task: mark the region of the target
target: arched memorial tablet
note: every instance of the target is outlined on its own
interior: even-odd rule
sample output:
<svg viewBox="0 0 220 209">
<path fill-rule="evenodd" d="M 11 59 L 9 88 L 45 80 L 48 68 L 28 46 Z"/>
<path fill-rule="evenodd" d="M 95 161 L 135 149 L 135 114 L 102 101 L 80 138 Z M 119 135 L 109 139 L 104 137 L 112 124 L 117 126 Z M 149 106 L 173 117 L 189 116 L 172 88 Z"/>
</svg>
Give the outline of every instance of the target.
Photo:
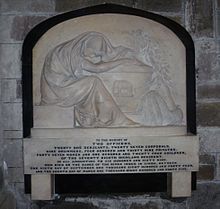
<svg viewBox="0 0 220 209">
<path fill-rule="evenodd" d="M 195 108 L 194 50 L 192 40 L 186 31 L 176 23 L 161 16 L 130 8 L 107 4 L 68 13 L 51 18 L 40 24 L 30 32 L 24 43 L 23 50 L 23 79 L 24 111 L 23 115 L 24 129 L 24 154 L 25 174 L 32 174 L 32 199 L 53 199 L 53 183 L 54 175 L 72 174 L 88 176 L 119 175 L 136 175 L 150 173 L 171 173 L 171 193 L 173 197 L 184 196 L 189 196 L 191 192 L 191 171 L 198 171 L 198 138 L 196 137 Z M 181 188 L 177 190 L 181 181 L 185 181 Z M 43 188 L 44 192 L 37 192 Z"/>
</svg>

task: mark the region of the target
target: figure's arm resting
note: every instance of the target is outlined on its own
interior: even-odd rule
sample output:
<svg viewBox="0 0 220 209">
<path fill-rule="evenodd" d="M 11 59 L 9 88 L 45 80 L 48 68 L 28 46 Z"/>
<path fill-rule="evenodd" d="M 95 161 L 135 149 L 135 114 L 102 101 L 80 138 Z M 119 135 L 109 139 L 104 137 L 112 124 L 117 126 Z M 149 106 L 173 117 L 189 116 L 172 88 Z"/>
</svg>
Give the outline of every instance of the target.
<svg viewBox="0 0 220 209">
<path fill-rule="evenodd" d="M 129 61 L 129 59 L 121 59 L 113 61 L 105 62 L 100 62 L 95 64 L 85 59 L 82 64 L 83 69 L 84 69 L 89 72 L 99 73 L 108 71 L 122 64 L 126 64 L 127 61 Z"/>
</svg>

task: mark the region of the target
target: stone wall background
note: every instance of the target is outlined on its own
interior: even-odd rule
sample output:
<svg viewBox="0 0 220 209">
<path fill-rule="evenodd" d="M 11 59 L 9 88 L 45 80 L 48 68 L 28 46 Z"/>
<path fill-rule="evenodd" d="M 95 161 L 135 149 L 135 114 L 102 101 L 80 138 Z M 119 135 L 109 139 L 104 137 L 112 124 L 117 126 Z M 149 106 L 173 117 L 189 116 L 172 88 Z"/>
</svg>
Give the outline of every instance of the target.
<svg viewBox="0 0 220 209">
<path fill-rule="evenodd" d="M 0 209 L 12 209 L 16 200 L 17 209 L 47 209 L 51 208 L 94 209 L 215 209 L 220 208 L 220 0 L 104 0 L 0 0 L 0 112 Z M 24 38 L 30 29 L 40 22 L 52 16 L 68 11 L 105 2 L 110 3 L 115 3 L 154 12 L 170 18 L 176 21 L 188 30 L 194 39 L 196 52 L 197 90 L 197 117 L 198 133 L 200 137 L 200 170 L 198 174 L 198 186 L 197 191 L 194 191 L 191 198 L 169 199 L 164 193 L 134 195 L 136 194 L 124 195 L 105 195 L 77 196 L 66 199 L 66 201 L 59 199 L 53 202 L 31 202 L 29 195 L 24 195 L 24 189 L 22 149 L 22 104 L 21 61 L 21 49 Z M 2 164 L 4 160 L 9 168 Z"/>
</svg>

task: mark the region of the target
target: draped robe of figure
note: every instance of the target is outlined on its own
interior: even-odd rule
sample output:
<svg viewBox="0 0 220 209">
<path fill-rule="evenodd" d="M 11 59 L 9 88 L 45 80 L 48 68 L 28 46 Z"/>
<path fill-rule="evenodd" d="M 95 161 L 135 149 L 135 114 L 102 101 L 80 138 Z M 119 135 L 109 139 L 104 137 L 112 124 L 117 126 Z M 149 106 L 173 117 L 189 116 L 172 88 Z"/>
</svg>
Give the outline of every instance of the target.
<svg viewBox="0 0 220 209">
<path fill-rule="evenodd" d="M 75 111 L 75 117 L 80 126 L 87 127 L 123 126 L 136 124 L 123 114 L 108 91 L 105 87 L 101 79 L 96 76 L 91 75 L 88 76 L 84 75 L 84 70 L 83 63 L 85 60 L 86 54 L 85 56 L 86 45 L 89 41 L 98 40 L 102 42 L 102 60 L 98 60 L 101 58 L 97 56 L 97 63 L 102 62 L 109 62 L 127 57 L 127 48 L 121 46 L 117 47 L 113 47 L 107 38 L 102 34 L 95 32 L 88 32 L 82 34 L 71 40 L 57 46 L 49 52 L 46 57 L 41 77 L 41 105 L 55 105 L 63 107 L 74 107 Z"/>
</svg>

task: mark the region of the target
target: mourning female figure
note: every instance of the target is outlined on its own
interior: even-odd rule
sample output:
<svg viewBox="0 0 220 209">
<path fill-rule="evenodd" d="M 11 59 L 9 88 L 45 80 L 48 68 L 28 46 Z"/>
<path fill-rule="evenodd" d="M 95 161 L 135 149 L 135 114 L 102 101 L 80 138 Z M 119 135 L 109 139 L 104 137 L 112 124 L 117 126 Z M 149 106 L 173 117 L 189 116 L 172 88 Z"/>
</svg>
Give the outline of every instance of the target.
<svg viewBox="0 0 220 209">
<path fill-rule="evenodd" d="M 46 57 L 41 77 L 41 105 L 55 105 L 63 107 L 74 107 L 75 114 L 75 118 L 79 125 L 83 127 L 95 127 L 118 126 L 126 126 L 135 125 L 136 123 L 127 117 L 120 109 L 100 78 L 96 75 L 100 73 L 108 71 L 113 69 L 120 65 L 140 65 L 141 63 L 133 57 L 132 50 L 122 46 L 113 47 L 109 40 L 101 33 L 93 32 L 86 32 L 69 41 L 68 41 L 57 46 L 50 51 Z M 93 73 L 93 75 L 89 75 L 85 72 Z"/>
</svg>

